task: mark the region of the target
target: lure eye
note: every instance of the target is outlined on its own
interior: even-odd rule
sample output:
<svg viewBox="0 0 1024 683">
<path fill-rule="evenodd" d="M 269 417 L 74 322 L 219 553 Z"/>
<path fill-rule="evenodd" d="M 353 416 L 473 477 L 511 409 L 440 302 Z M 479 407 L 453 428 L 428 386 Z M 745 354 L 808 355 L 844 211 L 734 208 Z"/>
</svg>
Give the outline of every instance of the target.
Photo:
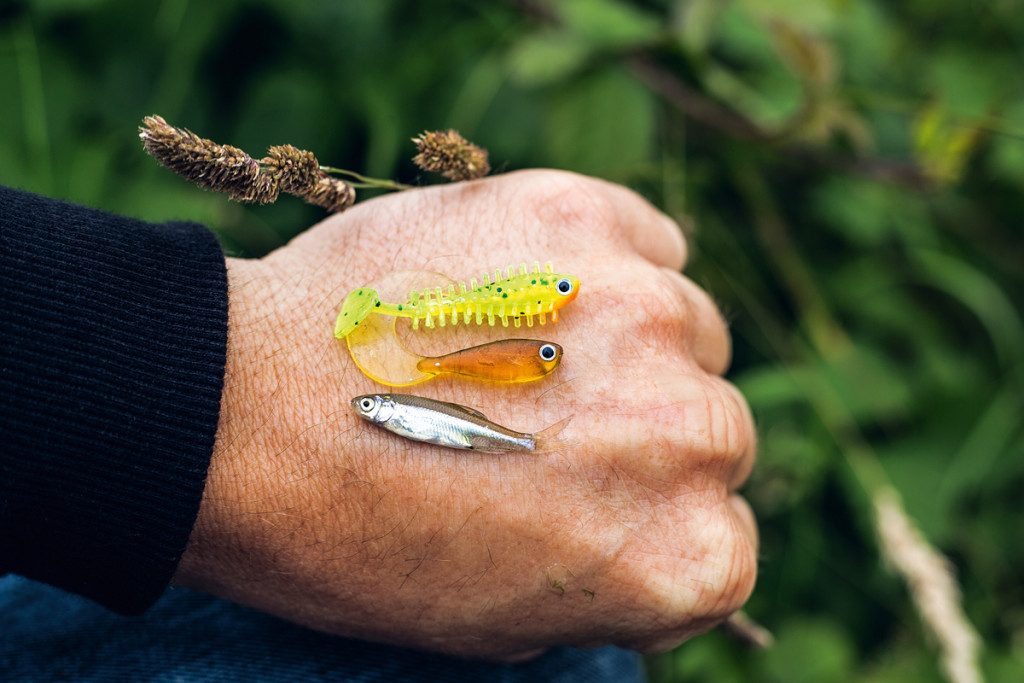
<svg viewBox="0 0 1024 683">
<path fill-rule="evenodd" d="M 374 401 L 367 397 L 360 400 L 360 408 L 364 411 L 370 411 L 374 405 Z"/>
<path fill-rule="evenodd" d="M 567 278 L 563 278 L 558 280 L 556 284 L 556 289 L 559 294 L 563 295 L 567 295 L 571 293 L 574 288 L 573 284 L 571 280 Z"/>
<path fill-rule="evenodd" d="M 539 355 L 542 360 L 546 361 L 550 361 L 554 359 L 557 354 L 557 350 L 553 344 L 544 344 L 539 350 Z"/>
</svg>

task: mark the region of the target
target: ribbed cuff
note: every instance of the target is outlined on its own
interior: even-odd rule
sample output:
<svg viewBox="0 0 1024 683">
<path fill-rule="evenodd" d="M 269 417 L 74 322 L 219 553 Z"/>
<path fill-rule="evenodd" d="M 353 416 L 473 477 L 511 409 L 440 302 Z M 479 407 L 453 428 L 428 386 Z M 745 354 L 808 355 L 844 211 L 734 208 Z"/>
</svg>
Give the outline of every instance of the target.
<svg viewBox="0 0 1024 683">
<path fill-rule="evenodd" d="M 196 517 L 216 432 L 225 363 L 227 331 L 227 285 L 224 258 L 215 236 L 202 226 L 184 222 L 154 225 L 0 187 L 0 285 L 2 312 L 0 341 L 0 572 L 13 572 L 81 594 L 123 614 L 142 612 L 159 597 L 175 571 Z"/>
</svg>

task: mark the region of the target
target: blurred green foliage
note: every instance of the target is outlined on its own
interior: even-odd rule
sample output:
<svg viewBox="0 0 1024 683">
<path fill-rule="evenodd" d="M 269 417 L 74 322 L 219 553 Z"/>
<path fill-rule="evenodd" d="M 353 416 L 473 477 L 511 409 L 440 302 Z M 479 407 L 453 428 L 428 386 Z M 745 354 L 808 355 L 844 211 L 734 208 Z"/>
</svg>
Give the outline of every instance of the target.
<svg viewBox="0 0 1024 683">
<path fill-rule="evenodd" d="M 373 2 L 42 0 L 0 5 L 0 182 L 153 220 L 188 217 L 215 227 L 231 252 L 259 256 L 322 217 L 316 210 L 288 197 L 269 207 L 244 207 L 188 185 L 143 155 L 135 130 L 144 114 L 158 113 L 205 136 L 255 152 L 284 141 L 313 150 L 324 163 L 409 182 L 426 182 L 411 164 L 411 137 L 425 129 L 453 127 L 488 150 L 497 170 L 536 166 L 565 168 L 629 184 L 687 225 L 694 255 L 688 273 L 714 294 L 732 321 L 736 355 L 731 377 L 748 396 L 761 428 L 761 461 L 746 491 L 762 526 L 761 574 L 747 611 L 778 637 L 774 649 L 752 654 L 715 631 L 649 661 L 654 681 L 941 681 L 937 656 L 902 583 L 880 560 L 867 491 L 880 477 L 894 484 L 921 530 L 954 562 L 967 614 L 984 640 L 982 666 L 989 681 L 1018 681 L 1024 668 L 1024 549 L 1020 498 L 1024 485 L 1024 239 L 1024 72 L 1020 71 L 1024 13 L 1015 0 L 884 2 L 880 0 L 528 0 L 492 3 L 377 0 Z"/>
</svg>

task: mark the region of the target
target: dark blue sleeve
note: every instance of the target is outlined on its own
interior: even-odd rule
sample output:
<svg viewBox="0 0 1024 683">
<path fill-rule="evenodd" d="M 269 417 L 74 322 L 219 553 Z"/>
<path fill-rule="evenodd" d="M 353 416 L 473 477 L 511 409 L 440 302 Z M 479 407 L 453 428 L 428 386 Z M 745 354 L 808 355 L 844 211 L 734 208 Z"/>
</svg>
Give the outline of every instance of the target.
<svg viewBox="0 0 1024 683">
<path fill-rule="evenodd" d="M 227 284 L 224 256 L 213 233 L 193 223 L 151 224 L 0 187 L 0 569 L 78 593 L 122 614 L 141 613 L 161 595 L 176 569 L 197 514 L 217 428 L 227 342 Z"/>
</svg>

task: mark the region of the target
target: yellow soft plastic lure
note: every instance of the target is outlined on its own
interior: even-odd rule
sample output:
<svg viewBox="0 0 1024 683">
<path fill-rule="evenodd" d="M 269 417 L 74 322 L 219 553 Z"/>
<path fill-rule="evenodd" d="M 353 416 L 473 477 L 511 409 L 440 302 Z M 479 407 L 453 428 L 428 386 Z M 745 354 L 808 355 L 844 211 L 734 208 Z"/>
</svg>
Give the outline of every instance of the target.
<svg viewBox="0 0 1024 683">
<path fill-rule="evenodd" d="M 484 273 L 482 285 L 473 277 L 468 286 L 463 282 L 449 284 L 446 290 L 439 286 L 432 289 L 413 290 L 406 302 L 395 304 L 381 301 L 376 290 L 366 287 L 355 290 L 348 295 L 337 318 L 334 331 L 337 338 L 345 338 L 371 313 L 411 319 L 413 328 L 417 330 L 422 319 L 426 327 L 453 325 L 460 323 L 482 325 L 484 320 L 492 327 L 498 319 L 507 328 L 510 319 L 519 328 L 524 317 L 528 327 L 533 327 L 533 315 L 538 316 L 540 323 L 546 324 L 546 314 L 551 314 L 553 322 L 558 320 L 558 310 L 574 300 L 579 293 L 580 283 L 575 276 L 553 273 L 550 261 L 543 270 L 537 261 L 530 272 L 524 262 L 517 273 L 511 265 L 503 278 L 500 270 L 495 270 L 493 281 Z"/>
</svg>

